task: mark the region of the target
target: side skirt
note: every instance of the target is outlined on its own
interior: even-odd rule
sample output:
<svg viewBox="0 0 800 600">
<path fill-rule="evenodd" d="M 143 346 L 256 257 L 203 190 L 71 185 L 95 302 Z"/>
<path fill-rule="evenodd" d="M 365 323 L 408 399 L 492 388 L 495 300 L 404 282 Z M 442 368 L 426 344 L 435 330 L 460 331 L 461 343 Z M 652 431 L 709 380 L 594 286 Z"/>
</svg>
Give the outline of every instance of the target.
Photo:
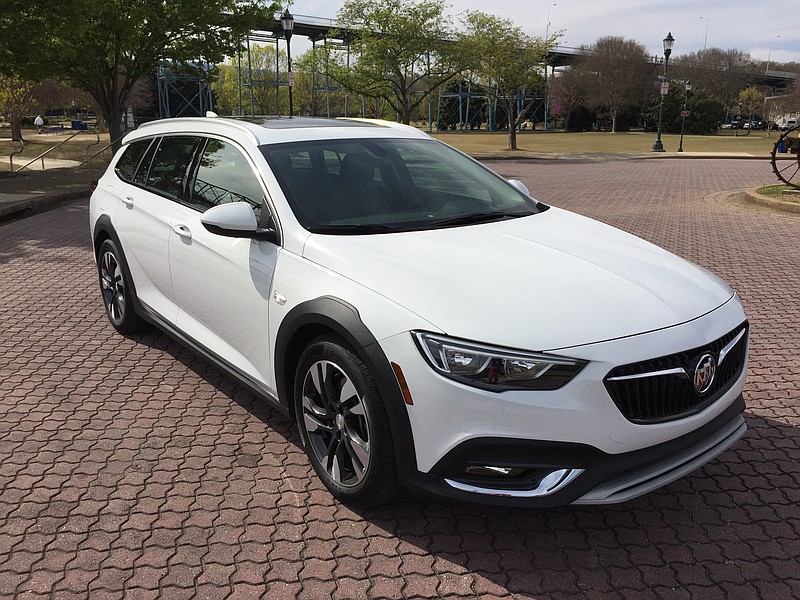
<svg viewBox="0 0 800 600">
<path fill-rule="evenodd" d="M 208 348 L 198 342 L 173 325 L 168 323 L 149 307 L 137 299 L 140 316 L 180 343 L 188 347 L 219 368 L 234 379 L 241 385 L 259 397 L 267 401 L 273 407 L 277 409 L 287 417 L 291 416 L 288 406 L 283 404 L 277 396 L 266 388 L 263 384 L 242 371 Z"/>
</svg>

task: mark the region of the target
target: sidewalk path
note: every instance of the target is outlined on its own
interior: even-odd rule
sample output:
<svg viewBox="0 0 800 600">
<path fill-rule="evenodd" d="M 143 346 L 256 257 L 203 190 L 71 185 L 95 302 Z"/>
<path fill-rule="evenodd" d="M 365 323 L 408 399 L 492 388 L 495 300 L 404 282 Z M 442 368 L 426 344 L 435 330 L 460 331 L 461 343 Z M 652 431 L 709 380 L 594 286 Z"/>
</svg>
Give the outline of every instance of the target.
<svg viewBox="0 0 800 600">
<path fill-rule="evenodd" d="M 47 169 L 43 172 L 35 172 L 27 170 L 10 176 L 7 172 L 0 172 L 0 220 L 26 211 L 30 214 L 48 209 L 59 204 L 75 200 L 89 194 L 90 180 L 97 179 L 105 171 L 105 165 L 99 166 Z M 766 157 L 752 155 L 744 153 L 707 153 L 691 152 L 681 153 L 616 154 L 608 153 L 537 153 L 522 151 L 518 152 L 498 152 L 473 154 L 474 158 L 484 161 L 582 161 L 693 159 L 751 159 L 767 161 Z M 73 161 L 61 161 L 67 163 Z"/>
<path fill-rule="evenodd" d="M 0 172 L 0 219 L 43 211 L 60 204 L 89 196 L 91 181 L 100 177 L 106 168 L 104 164 L 93 166 L 64 168 L 33 171 L 23 171 L 12 175 L 7 172 Z"/>
</svg>

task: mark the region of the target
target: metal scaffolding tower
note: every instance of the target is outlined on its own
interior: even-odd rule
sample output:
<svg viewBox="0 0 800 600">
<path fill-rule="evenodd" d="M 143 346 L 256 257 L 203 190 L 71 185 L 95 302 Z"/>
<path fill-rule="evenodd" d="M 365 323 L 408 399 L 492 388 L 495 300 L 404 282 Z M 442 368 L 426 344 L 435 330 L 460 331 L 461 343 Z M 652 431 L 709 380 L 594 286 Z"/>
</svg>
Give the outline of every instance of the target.
<svg viewBox="0 0 800 600">
<path fill-rule="evenodd" d="M 162 64 L 157 71 L 157 83 L 159 118 L 189 116 L 203 116 L 208 111 L 213 110 L 213 101 L 211 89 L 205 77 L 196 74 L 196 68 L 188 69 L 184 68 L 180 65 Z M 204 71 L 209 71 L 212 66 L 207 64 L 199 67 Z M 194 75 L 191 70 L 195 70 Z"/>
</svg>

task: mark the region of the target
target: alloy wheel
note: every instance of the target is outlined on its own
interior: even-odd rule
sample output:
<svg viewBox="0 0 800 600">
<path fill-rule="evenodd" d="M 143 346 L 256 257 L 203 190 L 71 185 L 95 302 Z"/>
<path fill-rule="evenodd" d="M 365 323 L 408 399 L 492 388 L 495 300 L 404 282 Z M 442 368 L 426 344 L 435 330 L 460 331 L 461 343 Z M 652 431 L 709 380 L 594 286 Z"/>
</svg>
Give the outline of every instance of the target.
<svg viewBox="0 0 800 600">
<path fill-rule="evenodd" d="M 326 360 L 320 360 L 311 364 L 305 375 L 302 390 L 302 416 L 309 443 L 314 455 L 333 481 L 345 487 L 355 487 L 365 478 L 370 461 L 370 431 L 365 409 L 365 400 L 356 388 L 350 377 L 336 363 Z"/>
<path fill-rule="evenodd" d="M 101 288 L 104 304 L 110 318 L 115 323 L 119 323 L 124 319 L 126 306 L 124 281 L 121 268 L 117 259 L 113 252 L 107 251 L 102 255 L 101 261 L 100 274 Z"/>
</svg>

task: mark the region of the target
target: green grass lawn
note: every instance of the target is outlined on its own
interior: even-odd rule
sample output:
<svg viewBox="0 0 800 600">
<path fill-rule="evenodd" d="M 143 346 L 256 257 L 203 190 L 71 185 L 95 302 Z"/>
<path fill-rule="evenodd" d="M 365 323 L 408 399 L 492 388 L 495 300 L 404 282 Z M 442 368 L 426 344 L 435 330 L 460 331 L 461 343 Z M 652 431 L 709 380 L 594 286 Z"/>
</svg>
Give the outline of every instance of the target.
<svg viewBox="0 0 800 600">
<path fill-rule="evenodd" d="M 639 132 L 623 133 L 595 132 L 569 133 L 556 132 L 525 132 L 517 134 L 518 150 L 542 153 L 650 153 L 656 138 L 656 134 Z M 779 136 L 775 131 L 770 136 L 765 132 L 759 131 L 746 135 L 740 133 L 738 137 L 726 132 L 711 136 L 684 136 L 683 152 L 744 153 L 768 157 Z M 449 132 L 445 133 L 434 133 L 433 136 L 467 153 L 475 154 L 507 151 L 507 133 L 469 133 Z M 662 135 L 663 146 L 667 153 L 677 153 L 680 135 Z"/>
<path fill-rule="evenodd" d="M 637 132 L 624 133 L 594 132 L 572 133 L 535 131 L 518 133 L 518 150 L 540 153 L 599 153 L 644 154 L 650 153 L 656 134 Z M 738 137 L 729 131 L 710 136 L 684 136 L 683 148 L 685 152 L 742 153 L 768 157 L 779 136 L 778 132 L 771 133 L 755 131 L 746 136 L 742 131 Z M 483 132 L 448 132 L 432 134 L 437 138 L 469 154 L 479 154 L 507 152 L 507 134 Z M 64 134 L 35 136 L 29 137 L 22 155 L 14 158 L 15 169 L 20 167 L 31 159 L 65 139 L 71 131 Z M 87 156 L 87 147 L 95 141 L 94 134 L 86 133 L 76 137 L 48 155 L 53 158 L 83 161 Z M 4 130 L 0 136 L 0 170 L 9 170 L 8 155 L 19 147 L 7 137 L 9 130 Z M 680 136 L 668 134 L 661 136 L 666 153 L 676 153 Z M 90 148 L 89 155 L 108 144 L 108 134 L 101 134 L 101 143 Z M 111 156 L 107 150 L 106 159 Z"/>
<path fill-rule="evenodd" d="M 756 190 L 759 194 L 788 201 L 795 202 L 800 201 L 800 196 L 796 196 L 797 191 L 797 187 L 781 184 L 779 185 L 770 185 L 759 188 Z M 784 194 L 784 192 L 795 192 L 791 195 Z"/>
</svg>

